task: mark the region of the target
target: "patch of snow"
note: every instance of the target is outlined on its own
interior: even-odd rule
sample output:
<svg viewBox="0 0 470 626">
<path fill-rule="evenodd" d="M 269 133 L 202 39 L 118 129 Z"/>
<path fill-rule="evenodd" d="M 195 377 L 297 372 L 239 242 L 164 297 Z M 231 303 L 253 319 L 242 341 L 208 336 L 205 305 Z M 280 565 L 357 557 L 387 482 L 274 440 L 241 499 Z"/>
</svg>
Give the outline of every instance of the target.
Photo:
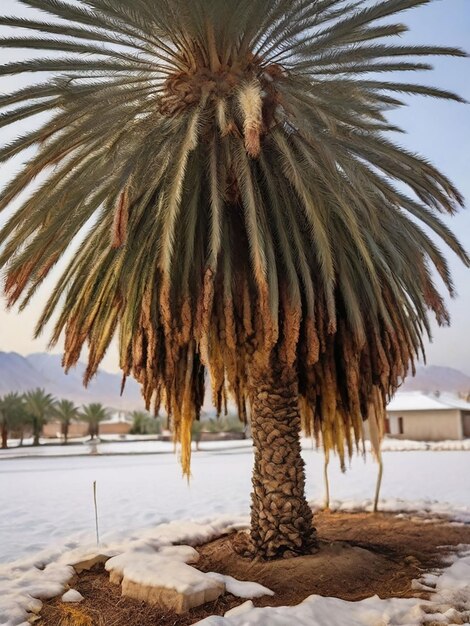
<svg viewBox="0 0 470 626">
<path fill-rule="evenodd" d="M 427 585 L 433 587 L 441 594 L 451 591 L 455 592 L 459 592 L 470 589 L 470 550 L 467 549 L 460 558 L 454 558 L 452 564 L 442 572 L 437 574 L 427 574 L 425 581 Z M 468 608 L 470 608 L 470 597 L 467 597 L 469 604 Z"/>
<path fill-rule="evenodd" d="M 165 546 L 159 550 L 159 555 L 166 558 L 171 559 L 177 560 L 188 564 L 197 563 L 199 559 L 199 553 L 193 547 L 186 545 L 171 545 L 169 546 Z"/>
<path fill-rule="evenodd" d="M 0 625 L 5 626 L 16 626 L 24 624 L 31 613 L 39 613 L 42 607 L 42 601 L 60 595 L 64 590 L 65 586 L 74 574 L 73 567 L 51 562 L 42 569 L 18 565 L 0 566 Z"/>
<path fill-rule="evenodd" d="M 213 587 L 211 581 L 216 581 L 222 583 L 228 592 L 242 598 L 252 598 L 275 594 L 271 590 L 255 582 L 240 581 L 232 577 L 213 572 L 204 573 L 189 565 L 198 561 L 200 555 L 193 547 L 185 545 L 171 545 L 158 548 L 159 543 L 166 540 L 166 532 L 160 533 L 157 541 L 136 545 L 107 561 L 105 566 L 106 570 L 121 579 L 125 578 L 141 585 L 173 589 L 180 593 L 196 593 Z M 200 525 L 192 522 L 192 528 L 198 531 L 190 538 L 200 544 Z M 245 525 L 239 523 L 235 525 L 239 528 Z M 183 525 L 178 524 L 180 533 Z M 188 537 L 187 526 L 184 531 Z"/>
<path fill-rule="evenodd" d="M 179 559 L 176 553 L 171 557 L 165 557 L 157 553 L 149 553 L 128 551 L 111 559 L 106 564 L 106 570 L 117 573 L 122 577 L 128 580 L 141 585 L 173 589 L 180 593 L 195 593 L 213 588 L 213 583 L 207 575 Z"/>
<path fill-rule="evenodd" d="M 114 562 L 119 564 L 119 556 L 127 555 L 123 561 L 133 555 L 135 561 L 128 566 L 138 568 L 143 565 L 136 575 L 144 577 L 156 575 L 154 571 L 150 569 L 149 562 L 151 555 L 161 551 L 160 559 L 173 563 L 177 558 L 194 562 L 197 552 L 189 545 L 171 545 L 178 543 L 204 543 L 237 529 L 246 528 L 248 521 L 246 517 L 225 516 L 199 521 L 176 521 L 149 528 L 136 535 L 132 535 L 94 547 L 92 545 L 76 546 L 74 542 L 69 542 L 69 549 L 54 547 L 27 558 L 10 563 L 0 565 L 0 626 L 23 626 L 27 621 L 31 613 L 39 613 L 42 606 L 41 600 L 58 596 L 64 593 L 67 584 L 75 574 L 71 564 L 103 554 L 113 557 L 106 564 Z M 187 564 L 185 567 L 197 572 Z"/>
<path fill-rule="evenodd" d="M 267 626 L 284 626 L 292 624 L 299 626 L 366 626 L 384 626 L 388 624 L 412 626 L 421 626 L 423 614 L 417 605 L 415 599 L 396 599 L 382 600 L 377 596 L 353 603 L 333 598 L 312 595 L 297 606 L 289 607 L 265 607 L 244 611 L 240 614 L 229 614 L 223 617 L 212 616 L 196 623 L 199 626 Z"/>
<path fill-rule="evenodd" d="M 410 514 L 433 523 L 436 518 L 445 518 L 458 523 L 470 524 L 470 506 L 454 506 L 449 503 L 426 500 L 415 500 L 411 501 L 398 498 L 388 498 L 379 501 L 379 511 L 387 513 L 395 513 L 399 515 Z M 359 500 L 349 499 L 351 500 L 334 500 L 330 501 L 330 510 L 334 511 L 355 512 L 359 512 L 364 511 L 369 512 L 373 512 L 373 500 L 369 499 Z M 320 499 L 310 502 L 310 506 L 315 510 L 321 510 L 324 505 L 323 500 Z"/>
<path fill-rule="evenodd" d="M 70 589 L 62 595 L 61 600 L 62 602 L 69 603 L 78 603 L 84 600 L 84 598 L 81 594 L 81 593 L 74 589 Z"/>
<path fill-rule="evenodd" d="M 386 435 L 382 442 L 381 447 L 381 452 L 396 452 L 429 451 L 433 452 L 438 451 L 470 451 L 470 438 L 458 440 L 446 440 L 432 441 L 412 440 L 396 438 Z M 305 451 L 312 449 L 312 440 L 309 438 L 302 437 L 301 441 L 302 447 Z M 371 441 L 365 440 L 364 445 L 365 452 L 369 454 L 372 450 Z M 313 445 L 314 448 L 322 453 L 321 445 L 317 448 Z"/>
<path fill-rule="evenodd" d="M 170 546 L 165 546 L 156 552 L 155 543 L 151 545 L 136 546 L 108 560 L 105 567 L 108 572 L 116 574 L 120 577 L 142 585 L 174 589 L 180 593 L 197 592 L 205 590 L 212 587 L 211 582 L 207 575 L 187 564 L 197 562 L 199 555 L 193 547 L 184 545 Z"/>
<path fill-rule="evenodd" d="M 225 617 L 230 616 L 240 615 L 254 608 L 253 601 L 249 600 L 245 602 L 235 607 L 234 607 L 225 613 Z"/>
<path fill-rule="evenodd" d="M 104 439 L 77 438 L 70 441 L 67 445 L 62 445 L 62 440 L 41 440 L 42 446 L 31 446 L 32 440 L 25 440 L 23 446 L 18 446 L 16 440 L 9 440 L 9 448 L 0 450 L 0 460 L 28 458 L 70 457 L 105 456 L 137 455 L 150 454 L 162 454 L 174 456 L 174 442 L 157 440 L 152 436 L 146 439 L 140 435 L 135 438 L 128 436 L 124 439 L 119 436 L 106 435 Z M 244 449 L 252 449 L 252 439 L 237 440 L 205 441 L 201 443 L 199 452 L 229 452 Z"/>
<path fill-rule="evenodd" d="M 382 452 L 405 451 L 415 451 L 419 450 L 428 451 L 470 451 L 470 439 L 456 440 L 426 441 L 422 441 L 395 439 L 386 437 L 383 441 L 381 446 Z M 370 441 L 366 441 L 366 450 L 371 451 Z"/>
<path fill-rule="evenodd" d="M 258 583 L 245 581 L 240 581 L 231 576 L 212 572 L 205 574 L 209 577 L 225 584 L 227 592 L 241 598 L 254 598 L 261 597 L 265 595 L 274 595 L 274 592 L 266 587 Z"/>
</svg>

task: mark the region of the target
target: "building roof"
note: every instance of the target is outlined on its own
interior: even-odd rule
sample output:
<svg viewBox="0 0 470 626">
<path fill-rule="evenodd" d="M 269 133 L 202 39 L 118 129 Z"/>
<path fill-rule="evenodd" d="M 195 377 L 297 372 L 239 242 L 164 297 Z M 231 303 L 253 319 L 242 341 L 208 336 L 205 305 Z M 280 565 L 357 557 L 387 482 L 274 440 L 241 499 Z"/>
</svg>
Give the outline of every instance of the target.
<svg viewBox="0 0 470 626">
<path fill-rule="evenodd" d="M 387 411 L 399 412 L 427 410 L 452 410 L 457 409 L 470 411 L 470 402 L 469 402 L 455 394 L 444 392 L 427 393 L 415 391 L 413 392 L 398 392 L 392 399 L 387 407 Z"/>
</svg>

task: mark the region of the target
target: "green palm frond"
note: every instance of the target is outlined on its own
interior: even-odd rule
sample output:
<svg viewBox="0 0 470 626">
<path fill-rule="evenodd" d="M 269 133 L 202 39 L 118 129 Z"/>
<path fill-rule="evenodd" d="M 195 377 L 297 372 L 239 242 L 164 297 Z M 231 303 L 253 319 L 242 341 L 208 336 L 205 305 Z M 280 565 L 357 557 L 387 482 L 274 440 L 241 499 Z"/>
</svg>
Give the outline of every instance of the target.
<svg viewBox="0 0 470 626">
<path fill-rule="evenodd" d="M 277 359 L 296 370 L 305 425 L 323 434 L 324 444 L 344 455 L 362 435 L 361 424 L 373 407 L 378 415 L 421 351 L 431 311 L 440 323 L 449 323 L 444 303 L 432 280 L 435 269 L 452 295 L 454 290 L 446 259 L 434 240 L 440 239 L 468 266 L 468 256 L 439 215 L 455 212 L 464 202 L 457 188 L 426 159 L 402 148 L 388 134 L 402 130 L 389 122 L 388 112 L 402 105 L 402 93 L 463 102 L 457 94 L 439 88 L 395 79 L 394 72 L 432 69 L 428 59 L 437 56 L 463 57 L 466 53 L 454 47 L 403 45 L 397 38 L 407 27 L 382 21 L 430 0 L 378 0 L 374 2 L 335 0 L 209 0 L 77 0 L 19 0 L 27 8 L 40 10 L 41 18 L 0 17 L 0 25 L 32 32 L 0 38 L 0 47 L 30 50 L 34 57 L 1 65 L 1 77 L 49 72 L 52 77 L 0 97 L 0 128 L 47 113 L 47 120 L 0 148 L 0 164 L 34 147 L 36 152 L 1 194 L 0 210 L 6 209 L 42 174 L 41 181 L 10 217 L 0 233 L 0 267 L 5 268 L 5 289 L 10 304 L 25 305 L 72 244 L 82 238 L 39 319 L 38 334 L 58 311 L 51 341 L 55 344 L 65 332 L 65 368 L 75 365 L 85 342 L 90 346 L 86 382 L 94 375 L 114 335 L 119 337 L 121 369 L 141 383 L 147 406 L 166 404 L 177 439 L 184 443 L 183 468 L 189 472 L 191 422 L 198 414 L 204 397 L 204 370 L 210 369 L 215 405 L 220 409 L 227 392 L 235 396 L 242 418 L 250 398 L 250 368 L 253 361 Z"/>
<path fill-rule="evenodd" d="M 79 417 L 79 408 L 71 401 L 67 399 L 61 399 L 55 403 L 53 411 L 56 418 L 63 423 L 69 423 Z"/>
<path fill-rule="evenodd" d="M 25 410 L 32 419 L 35 420 L 40 427 L 54 414 L 54 405 L 55 401 L 52 395 L 40 388 L 27 392 L 24 396 L 24 400 Z"/>
</svg>

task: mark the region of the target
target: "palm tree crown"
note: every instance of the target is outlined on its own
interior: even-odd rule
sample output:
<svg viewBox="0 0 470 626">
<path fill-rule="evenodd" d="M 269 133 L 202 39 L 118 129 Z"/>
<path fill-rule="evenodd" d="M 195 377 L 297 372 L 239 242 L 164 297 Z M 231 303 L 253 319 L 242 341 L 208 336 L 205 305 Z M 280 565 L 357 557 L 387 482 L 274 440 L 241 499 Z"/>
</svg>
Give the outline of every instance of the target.
<svg viewBox="0 0 470 626">
<path fill-rule="evenodd" d="M 345 454 L 361 438 L 363 418 L 383 415 L 385 403 L 422 349 L 422 333 L 429 331 L 428 312 L 434 312 L 439 323 L 448 323 L 447 309 L 431 278 L 434 267 L 452 295 L 453 288 L 446 260 L 426 230 L 434 231 L 468 266 L 469 258 L 438 215 L 455 212 L 463 198 L 448 179 L 423 158 L 399 147 L 389 136 L 398 129 L 387 121 L 387 111 L 401 105 L 400 94 L 420 94 L 459 101 L 459 97 L 444 90 L 393 79 L 393 72 L 432 69 L 417 58 L 439 55 L 465 56 L 461 50 L 450 47 L 401 45 L 395 38 L 407 28 L 384 20 L 429 0 L 388 0 L 348 3 L 343 0 L 134 0 L 80 0 L 73 4 L 59 0 L 20 0 L 22 4 L 62 20 L 1 18 L 0 24 L 32 30 L 32 36 L 3 37 L 0 46 L 32 49 L 55 54 L 3 65 L 0 75 L 50 71 L 54 78 L 1 97 L 1 127 L 46 111 L 53 116 L 39 128 L 27 133 L 0 149 L 0 163 L 35 145 L 37 152 L 3 192 L 0 209 L 7 207 L 42 171 L 47 176 L 2 228 L 0 266 L 7 266 L 6 291 L 10 303 L 26 303 L 87 223 L 90 229 L 52 294 L 36 328 L 39 334 L 58 308 L 60 313 L 51 338 L 54 344 L 65 330 L 65 367 L 76 364 L 85 341 L 90 345 L 86 382 L 94 375 L 115 332 L 119 335 L 121 370 L 141 382 L 147 404 L 165 402 L 182 445 L 184 470 L 189 471 L 190 430 L 204 397 L 204 369 L 208 366 L 218 409 L 228 388 L 244 418 L 251 368 L 275 360 L 295 369 L 304 422 L 323 434 L 325 446 Z"/>
<path fill-rule="evenodd" d="M 62 433 L 65 439 L 65 442 L 67 442 L 69 428 L 71 423 L 79 417 L 79 408 L 71 401 L 67 399 L 61 399 L 55 403 L 53 410 L 55 417 L 60 421 L 62 429 Z"/>
<path fill-rule="evenodd" d="M 25 409 L 24 400 L 22 396 L 15 392 L 12 392 L 0 397 L 0 428 L 1 444 L 2 448 L 6 448 L 8 444 L 8 435 L 14 430 L 22 430 L 27 421 L 27 415 Z"/>
<path fill-rule="evenodd" d="M 54 410 L 55 400 L 50 393 L 46 393 L 44 389 L 38 388 L 28 392 L 24 395 L 25 409 L 32 423 L 33 429 L 33 445 L 38 445 L 41 432 L 44 425 L 54 414 Z"/>
<path fill-rule="evenodd" d="M 24 406 L 24 401 L 22 397 L 16 392 L 10 392 L 1 397 L 0 398 L 0 422 L 3 423 L 13 424 L 15 421 L 16 415 L 21 412 L 21 410 Z"/>
<path fill-rule="evenodd" d="M 89 424 L 89 433 L 92 439 L 99 434 L 99 425 L 101 421 L 105 420 L 109 417 L 109 413 L 107 409 L 102 404 L 98 403 L 91 403 L 83 407 L 82 411 L 79 416 L 82 419 Z"/>
<path fill-rule="evenodd" d="M 67 399 L 61 399 L 56 402 L 54 406 L 54 413 L 57 418 L 61 421 L 70 421 L 78 417 L 79 412 L 79 408 L 71 401 Z"/>
</svg>

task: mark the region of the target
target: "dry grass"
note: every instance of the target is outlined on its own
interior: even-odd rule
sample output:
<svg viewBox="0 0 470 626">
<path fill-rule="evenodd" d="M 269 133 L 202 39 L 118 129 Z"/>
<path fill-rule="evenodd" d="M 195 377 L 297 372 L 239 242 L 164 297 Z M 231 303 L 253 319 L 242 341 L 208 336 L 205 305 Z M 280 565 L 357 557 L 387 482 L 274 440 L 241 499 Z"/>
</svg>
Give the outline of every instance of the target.
<svg viewBox="0 0 470 626">
<path fill-rule="evenodd" d="M 57 622 L 58 626 L 94 626 L 92 619 L 86 612 L 75 606 L 69 606 L 63 603 L 57 604 Z"/>
</svg>

